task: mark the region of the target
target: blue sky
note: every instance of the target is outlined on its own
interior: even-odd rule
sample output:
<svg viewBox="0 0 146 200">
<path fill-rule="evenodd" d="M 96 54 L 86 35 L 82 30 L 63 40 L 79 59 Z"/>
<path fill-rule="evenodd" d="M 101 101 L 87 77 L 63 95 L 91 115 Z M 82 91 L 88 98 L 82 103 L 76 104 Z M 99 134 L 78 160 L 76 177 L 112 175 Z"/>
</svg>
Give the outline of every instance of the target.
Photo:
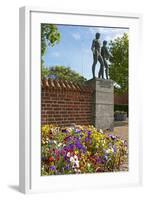
<svg viewBox="0 0 146 200">
<path fill-rule="evenodd" d="M 79 73 L 88 79 L 91 79 L 92 77 L 91 69 L 92 65 L 93 59 L 91 48 L 92 41 L 95 37 L 96 32 L 98 32 L 102 35 L 100 37 L 101 45 L 103 40 L 107 40 L 109 43 L 109 41 L 114 39 L 117 37 L 121 37 L 124 33 L 128 33 L 128 29 L 113 28 L 97 27 L 78 26 L 64 25 L 57 25 L 59 31 L 61 35 L 61 39 L 59 44 L 57 44 L 53 47 L 48 48 L 44 57 L 45 65 L 46 66 L 48 67 L 58 65 L 68 66 L 75 71 Z M 96 75 L 98 74 L 99 66 L 99 62 L 96 66 Z"/>
</svg>

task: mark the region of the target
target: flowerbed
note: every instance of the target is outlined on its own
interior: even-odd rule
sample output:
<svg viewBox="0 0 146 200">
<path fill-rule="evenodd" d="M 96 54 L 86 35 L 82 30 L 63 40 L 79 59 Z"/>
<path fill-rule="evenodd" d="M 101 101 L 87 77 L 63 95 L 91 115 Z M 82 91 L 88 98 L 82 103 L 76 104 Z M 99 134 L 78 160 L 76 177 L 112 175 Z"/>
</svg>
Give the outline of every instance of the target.
<svg viewBox="0 0 146 200">
<path fill-rule="evenodd" d="M 75 126 L 71 128 L 66 127 L 64 128 L 56 127 L 52 125 L 46 125 L 42 126 L 41 135 L 41 175 L 52 175 L 69 174 L 84 173 L 107 172 L 120 171 L 120 166 L 125 160 L 127 156 L 127 142 L 115 136 L 105 134 L 101 131 L 97 131 L 97 129 L 92 126 Z"/>
</svg>

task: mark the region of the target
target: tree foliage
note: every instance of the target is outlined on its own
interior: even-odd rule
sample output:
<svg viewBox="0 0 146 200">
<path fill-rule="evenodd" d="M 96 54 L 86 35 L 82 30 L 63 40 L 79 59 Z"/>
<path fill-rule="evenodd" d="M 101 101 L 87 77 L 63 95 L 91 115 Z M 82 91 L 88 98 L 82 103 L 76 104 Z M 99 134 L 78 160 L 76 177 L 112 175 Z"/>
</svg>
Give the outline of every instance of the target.
<svg viewBox="0 0 146 200">
<path fill-rule="evenodd" d="M 53 46 L 60 41 L 60 32 L 59 34 L 58 29 L 56 25 L 50 24 L 41 24 L 41 56 L 43 57 L 45 53 L 48 46 Z"/>
<path fill-rule="evenodd" d="M 115 81 L 120 87 L 120 89 L 116 89 L 116 91 L 120 93 L 124 93 L 128 91 L 128 42 L 128 36 L 126 33 L 121 37 L 119 37 L 115 39 L 116 40 L 110 42 L 110 48 L 109 50 L 111 55 L 112 55 L 110 59 L 111 64 L 110 65 L 110 69 L 109 74 L 111 79 Z"/>
<path fill-rule="evenodd" d="M 82 83 L 86 80 L 84 77 L 72 70 L 71 69 L 70 67 L 59 66 L 55 66 L 48 68 L 44 66 L 43 56 L 44 56 L 48 47 L 49 46 L 53 47 L 55 44 L 59 43 L 61 36 L 56 25 L 50 24 L 41 24 L 41 61 L 41 69 L 42 79 L 47 78 L 58 79 L 63 80 L 67 80 L 72 81 L 78 83 Z"/>
<path fill-rule="evenodd" d="M 69 67 L 61 66 L 52 66 L 54 67 L 47 68 L 43 67 L 42 70 L 42 79 L 47 78 L 51 78 L 59 80 L 66 80 L 81 84 L 85 82 L 86 80 L 85 78 L 78 73 L 74 71 Z"/>
</svg>

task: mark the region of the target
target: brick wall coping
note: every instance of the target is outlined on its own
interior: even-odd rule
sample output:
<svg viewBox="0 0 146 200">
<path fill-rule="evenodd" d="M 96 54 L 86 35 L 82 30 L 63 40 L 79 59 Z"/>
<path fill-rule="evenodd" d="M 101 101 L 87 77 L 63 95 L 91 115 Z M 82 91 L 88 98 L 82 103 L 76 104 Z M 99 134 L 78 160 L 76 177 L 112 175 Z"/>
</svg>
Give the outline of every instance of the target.
<svg viewBox="0 0 146 200">
<path fill-rule="evenodd" d="M 64 80 L 57 80 L 49 79 L 47 80 L 42 80 L 41 85 L 42 89 L 46 89 L 51 90 L 49 89 L 58 90 L 64 90 L 79 91 L 83 91 L 91 93 L 94 90 L 91 88 L 92 87 L 86 84 L 81 85 L 70 81 Z"/>
</svg>

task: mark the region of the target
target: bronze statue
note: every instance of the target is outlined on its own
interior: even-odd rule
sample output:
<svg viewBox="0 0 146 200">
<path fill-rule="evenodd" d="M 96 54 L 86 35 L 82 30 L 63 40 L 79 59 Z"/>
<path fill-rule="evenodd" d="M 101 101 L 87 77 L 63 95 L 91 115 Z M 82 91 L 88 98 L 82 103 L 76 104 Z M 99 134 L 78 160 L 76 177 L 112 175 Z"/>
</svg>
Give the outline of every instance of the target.
<svg viewBox="0 0 146 200">
<path fill-rule="evenodd" d="M 102 58 L 100 50 L 101 50 L 100 45 L 100 40 L 99 42 L 100 34 L 101 33 L 96 33 L 95 38 L 92 43 L 91 49 L 93 53 L 93 61 L 92 70 L 93 78 L 95 78 L 95 67 L 97 63 L 98 60 L 100 64 L 100 69 L 98 74 L 98 78 L 102 77 L 100 78 L 104 79 L 104 65 L 103 58 Z"/>
<path fill-rule="evenodd" d="M 105 71 L 106 79 L 108 79 L 108 71 L 109 67 L 107 61 L 109 59 L 110 55 L 108 50 L 106 46 L 107 45 L 107 41 L 104 40 L 103 43 L 103 45 L 101 49 L 101 56 L 102 56 L 105 68 Z"/>
</svg>

